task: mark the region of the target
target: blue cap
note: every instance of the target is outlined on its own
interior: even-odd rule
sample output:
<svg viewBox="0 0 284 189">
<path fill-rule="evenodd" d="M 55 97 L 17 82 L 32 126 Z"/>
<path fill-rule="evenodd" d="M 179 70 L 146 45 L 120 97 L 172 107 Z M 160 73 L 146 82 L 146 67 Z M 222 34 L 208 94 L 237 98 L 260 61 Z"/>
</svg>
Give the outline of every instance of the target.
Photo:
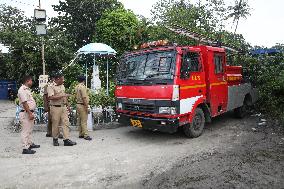
<svg viewBox="0 0 284 189">
<path fill-rule="evenodd" d="M 86 79 L 86 77 L 82 75 L 81 75 L 77 77 L 78 81 L 81 82 L 85 81 Z"/>
</svg>

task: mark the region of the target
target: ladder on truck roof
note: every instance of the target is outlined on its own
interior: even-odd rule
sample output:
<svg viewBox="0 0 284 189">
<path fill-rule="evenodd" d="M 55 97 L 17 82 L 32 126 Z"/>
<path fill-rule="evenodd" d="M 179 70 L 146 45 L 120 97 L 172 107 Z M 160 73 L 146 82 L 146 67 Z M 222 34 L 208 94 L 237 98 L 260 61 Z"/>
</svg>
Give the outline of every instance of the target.
<svg viewBox="0 0 284 189">
<path fill-rule="evenodd" d="M 213 40 L 208 39 L 202 35 L 194 32 L 192 32 L 187 29 L 183 28 L 179 26 L 172 27 L 168 26 L 165 26 L 166 28 L 175 33 L 181 35 L 183 35 L 190 38 L 191 39 L 198 41 L 199 43 L 208 45 L 209 44 L 211 46 L 218 46 L 227 50 L 230 51 L 238 53 L 239 51 L 231 47 L 226 46 L 222 45 L 218 45 L 218 42 L 214 42 Z"/>
</svg>

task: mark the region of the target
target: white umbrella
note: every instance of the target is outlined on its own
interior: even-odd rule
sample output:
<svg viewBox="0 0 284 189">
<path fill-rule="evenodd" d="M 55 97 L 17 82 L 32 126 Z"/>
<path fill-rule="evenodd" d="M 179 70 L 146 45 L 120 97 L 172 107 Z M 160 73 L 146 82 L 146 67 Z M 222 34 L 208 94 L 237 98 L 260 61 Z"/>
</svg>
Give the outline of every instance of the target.
<svg viewBox="0 0 284 189">
<path fill-rule="evenodd" d="M 100 56 L 112 56 L 116 55 L 117 52 L 109 46 L 105 44 L 101 43 L 91 43 L 84 46 L 77 51 L 77 53 L 76 57 L 81 54 L 94 54 Z M 109 69 L 108 58 L 107 60 L 107 96 L 109 93 L 109 73 Z M 86 66 L 86 84 L 87 82 L 87 63 Z M 94 65 L 95 63 L 95 55 L 94 57 Z"/>
<path fill-rule="evenodd" d="M 111 56 L 116 55 L 117 52 L 109 46 L 105 44 L 101 43 L 91 43 L 89 44 L 88 44 L 84 46 L 77 51 L 78 54 L 87 54 L 92 53 L 100 55 L 109 55 Z"/>
</svg>

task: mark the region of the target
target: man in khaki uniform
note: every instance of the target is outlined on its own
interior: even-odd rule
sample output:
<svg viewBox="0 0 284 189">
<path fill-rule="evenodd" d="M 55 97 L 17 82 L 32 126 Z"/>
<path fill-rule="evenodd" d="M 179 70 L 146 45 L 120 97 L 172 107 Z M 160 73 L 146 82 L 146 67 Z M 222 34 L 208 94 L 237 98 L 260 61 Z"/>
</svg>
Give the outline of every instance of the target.
<svg viewBox="0 0 284 189">
<path fill-rule="evenodd" d="M 68 126 L 69 122 L 68 117 L 67 103 L 68 103 L 67 99 L 70 95 L 65 93 L 65 88 L 63 84 L 64 82 L 64 77 L 61 73 L 57 73 L 55 76 L 54 84 L 47 88 L 48 95 L 48 99 L 50 102 L 50 110 L 52 122 L 52 127 L 53 145 L 55 146 L 59 146 L 58 140 L 59 134 L 59 126 L 60 122 L 62 123 L 63 131 L 64 146 L 71 146 L 76 145 L 76 142 L 71 141 L 69 138 L 69 130 Z"/>
<path fill-rule="evenodd" d="M 52 73 L 50 76 L 50 80 L 47 84 L 47 85 L 44 86 L 44 93 L 43 97 L 44 107 L 44 111 L 47 112 L 48 112 L 48 119 L 47 130 L 46 137 L 51 137 L 52 135 L 52 121 L 50 113 L 50 109 L 49 104 L 48 95 L 47 88 L 52 85 L 53 85 L 54 79 L 54 77 Z"/>
<path fill-rule="evenodd" d="M 79 127 L 79 138 L 83 138 L 86 140 L 92 140 L 92 139 L 88 134 L 87 126 L 88 112 L 89 101 L 89 97 L 87 93 L 87 89 L 85 85 L 84 86 L 85 78 L 84 76 L 79 76 L 78 79 L 79 84 L 75 87 L 76 97 L 77 108 L 77 112 Z"/>
<path fill-rule="evenodd" d="M 19 115 L 20 119 L 20 122 L 22 126 L 21 137 L 22 142 L 23 150 L 22 154 L 33 154 L 37 152 L 33 150 L 31 149 L 33 148 L 38 148 L 41 146 L 39 145 L 35 145 L 32 141 L 32 132 L 34 125 L 34 120 L 35 116 L 34 115 L 34 111 L 36 107 L 36 103 L 32 95 L 30 88 L 32 85 L 32 77 L 30 76 L 24 76 L 23 79 L 23 85 L 19 88 L 18 93 L 19 103 L 22 109 Z"/>
<path fill-rule="evenodd" d="M 47 130 L 46 137 L 52 137 L 52 122 L 50 110 L 50 106 L 49 104 L 47 88 L 52 86 L 54 83 L 54 75 L 55 73 L 54 72 L 50 74 L 50 80 L 47 84 L 47 85 L 44 86 L 44 93 L 43 97 L 44 107 L 44 111 L 48 113 L 48 117 Z M 63 136 L 60 132 L 59 137 L 59 138 L 63 138 Z"/>
</svg>

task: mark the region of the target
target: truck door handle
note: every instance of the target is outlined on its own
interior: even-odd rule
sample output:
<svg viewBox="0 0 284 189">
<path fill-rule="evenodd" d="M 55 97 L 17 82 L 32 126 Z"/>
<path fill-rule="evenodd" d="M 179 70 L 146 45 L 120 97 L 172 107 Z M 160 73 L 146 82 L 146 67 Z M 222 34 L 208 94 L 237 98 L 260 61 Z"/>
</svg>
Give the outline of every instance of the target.
<svg viewBox="0 0 284 189">
<path fill-rule="evenodd" d="M 201 89 L 197 92 L 202 93 L 202 90 Z"/>
</svg>

